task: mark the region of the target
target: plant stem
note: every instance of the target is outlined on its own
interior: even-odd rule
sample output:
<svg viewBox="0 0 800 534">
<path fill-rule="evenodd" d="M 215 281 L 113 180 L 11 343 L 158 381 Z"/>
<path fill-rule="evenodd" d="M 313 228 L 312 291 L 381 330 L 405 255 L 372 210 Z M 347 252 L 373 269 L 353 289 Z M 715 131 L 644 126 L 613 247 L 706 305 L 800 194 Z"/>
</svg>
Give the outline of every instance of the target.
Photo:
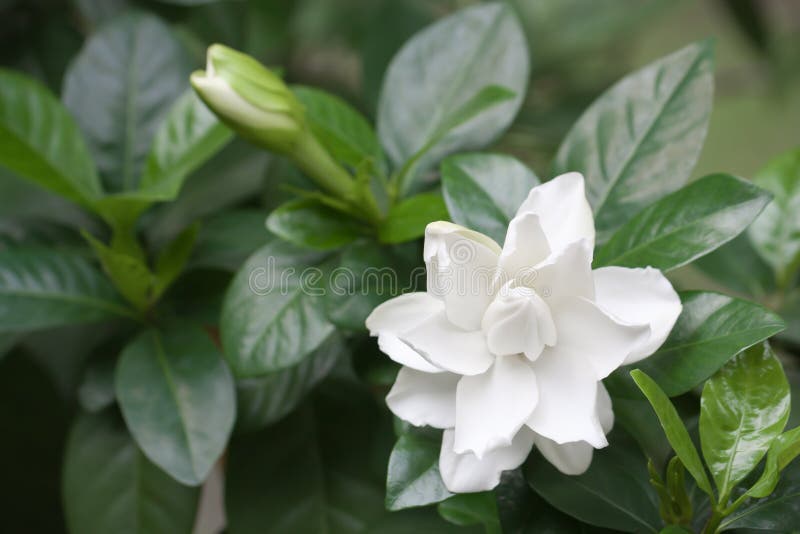
<svg viewBox="0 0 800 534">
<path fill-rule="evenodd" d="M 708 521 L 703 530 L 703 534 L 715 534 L 717 531 L 723 518 L 724 518 L 724 513 L 719 510 L 715 508 L 711 516 Z"/>
</svg>

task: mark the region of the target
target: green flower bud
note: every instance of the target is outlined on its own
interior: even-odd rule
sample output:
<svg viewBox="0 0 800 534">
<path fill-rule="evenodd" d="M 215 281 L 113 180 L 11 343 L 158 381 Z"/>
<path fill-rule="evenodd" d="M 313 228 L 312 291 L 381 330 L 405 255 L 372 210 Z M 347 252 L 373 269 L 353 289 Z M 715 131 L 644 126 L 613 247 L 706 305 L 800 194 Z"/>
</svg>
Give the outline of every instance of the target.
<svg viewBox="0 0 800 534">
<path fill-rule="evenodd" d="M 208 48 L 206 70 L 193 72 L 190 82 L 198 95 L 217 116 L 243 138 L 272 151 L 287 153 L 291 151 L 305 129 L 303 107 L 281 79 L 252 57 L 222 45 L 214 44 Z"/>
</svg>

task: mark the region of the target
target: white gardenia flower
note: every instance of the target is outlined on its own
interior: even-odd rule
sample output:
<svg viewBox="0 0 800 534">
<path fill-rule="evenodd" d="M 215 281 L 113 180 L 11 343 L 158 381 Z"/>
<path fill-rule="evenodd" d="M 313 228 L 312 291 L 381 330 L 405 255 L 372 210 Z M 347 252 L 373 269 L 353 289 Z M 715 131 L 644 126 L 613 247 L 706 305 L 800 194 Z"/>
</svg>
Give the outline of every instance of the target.
<svg viewBox="0 0 800 534">
<path fill-rule="evenodd" d="M 621 365 L 633 363 L 651 355 L 665 340 L 681 311 L 681 302 L 668 280 L 657 270 L 610 267 L 591 270 L 595 233 L 592 213 L 585 196 L 583 176 L 569 172 L 533 189 L 510 223 L 503 248 L 487 236 L 448 222 L 432 222 L 426 229 L 424 254 L 428 275 L 428 291 L 402 295 L 377 306 L 365 323 L 384 353 L 403 366 L 386 400 L 395 415 L 414 425 L 444 429 L 439 465 L 444 483 L 451 492 L 475 492 L 493 489 L 499 482 L 502 471 L 519 467 L 534 446 L 558 469 L 567 474 L 580 474 L 590 466 L 594 448 L 603 448 L 614 419 L 610 398 L 601 381 Z"/>
</svg>

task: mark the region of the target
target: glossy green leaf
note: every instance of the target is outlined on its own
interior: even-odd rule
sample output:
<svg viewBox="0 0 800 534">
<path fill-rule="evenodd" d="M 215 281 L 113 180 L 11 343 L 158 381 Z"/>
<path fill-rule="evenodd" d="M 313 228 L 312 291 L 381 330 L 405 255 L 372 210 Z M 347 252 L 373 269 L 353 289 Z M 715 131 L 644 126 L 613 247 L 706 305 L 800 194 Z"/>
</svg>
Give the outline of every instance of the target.
<svg viewBox="0 0 800 534">
<path fill-rule="evenodd" d="M 371 161 L 375 168 L 382 169 L 384 164 L 382 150 L 375 134 L 366 119 L 356 110 L 338 97 L 318 89 L 307 87 L 294 87 L 293 92 L 304 106 L 307 118 L 314 134 L 336 160 L 354 169 L 366 160 Z"/>
<path fill-rule="evenodd" d="M 378 134 L 389 157 L 399 167 L 426 146 L 428 152 L 416 165 L 420 173 L 449 153 L 483 146 L 498 136 L 511 122 L 521 104 L 528 78 L 528 55 L 524 36 L 512 10 L 502 4 L 495 3 L 464 9 L 431 25 L 411 38 L 391 61 L 385 76 L 378 109 Z M 515 93 L 514 97 L 475 114 L 449 131 L 445 131 L 457 115 L 463 115 L 466 108 L 473 107 L 470 103 L 485 87 L 499 85 Z"/>
<path fill-rule="evenodd" d="M 264 225 L 266 214 L 260 210 L 233 210 L 221 213 L 203 222 L 200 228 L 188 267 L 193 268 L 213 268 L 232 271 L 236 271 L 249 256 L 259 248 L 267 243 L 271 237 Z"/>
<path fill-rule="evenodd" d="M 740 234 L 755 218 L 770 200 L 770 194 L 742 179 L 723 174 L 713 174 L 700 179 L 645 208 L 616 231 L 608 242 L 597 251 L 592 266 L 652 267 L 665 271 L 682 266 L 706 254 Z"/>
<path fill-rule="evenodd" d="M 800 149 L 795 149 L 775 159 L 756 175 L 754 183 L 772 192 L 774 199 L 750 228 L 750 236 L 757 251 L 774 268 L 780 284 L 785 285 L 791 282 L 791 278 L 800 266 L 800 201 Z"/>
<path fill-rule="evenodd" d="M 648 375 L 637 369 L 631 372 L 633 379 L 646 397 L 658 417 L 667 439 L 680 460 L 695 480 L 700 488 L 709 495 L 713 497 L 713 491 L 699 454 L 685 426 L 673 404 L 661 388 Z"/>
<path fill-rule="evenodd" d="M 700 437 L 704 457 L 715 481 L 722 504 L 726 501 L 734 487 L 751 472 L 767 452 L 773 440 L 780 435 L 789 417 L 790 400 L 788 383 L 780 363 L 766 343 L 752 347 L 735 357 L 705 384 L 701 400 L 700 423 Z"/>
<path fill-rule="evenodd" d="M 424 235 L 427 224 L 441 220 L 449 220 L 448 210 L 440 192 L 419 194 L 404 200 L 393 206 L 379 229 L 379 239 L 385 243 L 399 243 L 412 240 Z"/>
<path fill-rule="evenodd" d="M 768 498 L 752 501 L 722 521 L 719 530 L 743 529 L 738 532 L 745 532 L 749 529 L 765 532 L 794 532 L 800 522 L 800 464 L 794 463 L 783 472 L 780 480 L 772 493 Z"/>
<path fill-rule="evenodd" d="M 198 327 L 183 324 L 173 326 L 164 333 L 152 329 L 140 335 L 123 350 L 115 374 L 115 391 L 125 420 L 135 439 L 149 459 L 179 481 L 190 486 L 202 483 L 224 450 L 235 419 L 235 392 L 233 379 L 219 352 L 205 332 Z"/>
<path fill-rule="evenodd" d="M 65 76 L 62 96 L 66 106 L 77 120 L 86 137 L 104 183 L 109 191 L 115 192 L 137 188 L 154 136 L 173 103 L 188 87 L 189 66 L 187 57 L 179 41 L 166 24 L 156 17 L 142 12 L 131 12 L 114 19 L 91 36 L 71 65 Z"/>
<path fill-rule="evenodd" d="M 443 192 L 449 213 L 454 222 L 483 233 L 493 238 L 498 243 L 503 244 L 508 224 L 532 188 L 539 184 L 539 180 L 532 171 L 514 157 L 500 154 L 490 154 L 474 153 L 452 156 L 444 160 L 441 167 Z"/>
<path fill-rule="evenodd" d="M 274 239 L 251 256 L 234 277 L 226 295 L 221 316 L 221 337 L 225 355 L 237 377 L 251 377 L 267 374 L 296 365 L 320 345 L 332 333 L 333 328 L 326 318 L 320 297 L 324 290 L 320 286 L 324 273 L 318 266 L 325 259 L 320 253 L 296 247 L 288 243 Z"/>
<path fill-rule="evenodd" d="M 0 332 L 11 331 L 25 331 L 58 326 L 91 322 L 118 317 L 135 317 L 133 311 L 125 305 L 107 279 L 84 258 L 78 255 L 44 249 L 12 248 L 0 251 Z"/>
<path fill-rule="evenodd" d="M 628 440 L 611 440 L 610 447 L 595 451 L 591 466 L 583 475 L 571 476 L 562 474 L 538 453 L 531 454 L 524 467 L 525 477 L 532 488 L 551 505 L 565 513 L 587 523 L 601 527 L 628 532 L 658 532 L 662 524 L 658 511 L 658 499 L 650 484 L 644 458 L 635 445 Z"/>
<path fill-rule="evenodd" d="M 772 292 L 775 288 L 774 274 L 771 268 L 756 252 L 747 233 L 743 233 L 710 254 L 696 260 L 693 265 L 707 275 L 716 282 L 720 283 L 737 292 L 747 295 L 752 295 L 760 298 Z"/>
<path fill-rule="evenodd" d="M 800 454 L 800 426 L 795 428 L 780 435 L 772 442 L 769 448 L 764 468 L 761 475 L 755 484 L 746 491 L 747 495 L 754 497 L 761 498 L 766 497 L 772 493 L 779 480 L 780 472 Z"/>
<path fill-rule="evenodd" d="M 333 368 L 346 354 L 347 348 L 342 337 L 334 332 L 322 345 L 296 365 L 261 377 L 245 379 L 237 381 L 237 430 L 248 432 L 262 428 L 279 420 L 296 408 L 316 385 L 326 377 Z"/>
<path fill-rule="evenodd" d="M 439 471 L 439 457 L 441 446 L 441 433 L 431 429 L 411 429 L 400 436 L 391 452 L 389 459 L 386 486 L 386 509 L 397 510 L 440 502 L 452 496 L 445 486 Z"/>
<path fill-rule="evenodd" d="M 493 492 L 462 494 L 455 495 L 440 503 L 437 507 L 439 514 L 449 522 L 460 526 L 483 525 L 487 534 L 501 534 L 502 531 L 498 514 L 497 502 Z"/>
<path fill-rule="evenodd" d="M 64 463 L 63 482 L 63 496 L 68 529 L 73 533 L 113 532 L 123 534 L 139 534 L 144 532 L 156 534 L 171 534 L 190 531 L 194 522 L 199 490 L 181 485 L 149 461 L 140 451 L 125 429 L 123 422 L 109 410 L 99 414 L 79 416 L 69 437 Z"/>
<path fill-rule="evenodd" d="M 336 249 L 359 238 L 368 232 L 367 228 L 344 214 L 313 199 L 299 199 L 284 204 L 272 212 L 267 219 L 267 228 L 280 237 L 296 245 L 322 250 Z"/>
<path fill-rule="evenodd" d="M 726 363 L 731 357 L 745 349 L 783 330 L 784 324 L 780 317 L 759 305 L 717 293 L 698 291 L 680 292 L 683 310 L 667 340 L 655 354 L 616 373 L 623 373 L 634 367 L 639 368 L 655 380 L 668 396 L 672 397 L 686 392 L 700 384 Z"/>
<path fill-rule="evenodd" d="M 9 169 L 19 176 L 74 202 L 88 206 L 103 193 L 91 156 L 77 125 L 57 99 L 41 84 L 20 74 L 0 69 L 0 165 Z"/>
<path fill-rule="evenodd" d="M 641 209 L 663 196 L 680 188 L 688 179 L 702 148 L 712 104 L 713 78 L 712 45 L 708 40 L 684 48 L 624 78 L 597 99 L 574 125 L 560 147 L 554 163 L 553 175 L 574 171 L 582 172 L 586 178 L 587 197 L 594 210 L 599 243 L 606 241 L 613 231 L 628 220 Z"/>
</svg>

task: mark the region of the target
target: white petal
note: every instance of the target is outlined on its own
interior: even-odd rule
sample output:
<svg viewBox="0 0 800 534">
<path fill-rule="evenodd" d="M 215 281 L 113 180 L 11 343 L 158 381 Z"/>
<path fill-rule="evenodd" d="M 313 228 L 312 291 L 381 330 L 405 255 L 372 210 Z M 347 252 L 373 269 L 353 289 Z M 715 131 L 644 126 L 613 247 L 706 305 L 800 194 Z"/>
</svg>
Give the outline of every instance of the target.
<svg viewBox="0 0 800 534">
<path fill-rule="evenodd" d="M 405 343 L 398 339 L 397 334 L 409 330 L 427 320 L 432 316 L 443 312 L 444 306 L 442 301 L 424 292 L 417 292 L 402 295 L 391 299 L 381 304 L 375 308 L 366 320 L 366 325 L 372 336 L 377 334 L 379 348 L 393 360 L 401 364 L 417 370 L 434 373 L 443 371 L 430 363 Z"/>
<path fill-rule="evenodd" d="M 539 221 L 539 217 L 532 213 L 521 213 L 510 222 L 500 258 L 499 263 L 505 279 L 501 280 L 499 285 L 518 277 L 523 278 L 538 264 L 549 256 L 550 250 L 546 237 Z"/>
<path fill-rule="evenodd" d="M 445 484 L 449 491 L 456 493 L 470 493 L 490 490 L 498 485 L 503 471 L 517 468 L 524 462 L 531 450 L 533 443 L 533 432 L 523 427 L 517 434 L 509 446 L 496 449 L 487 453 L 483 458 L 479 460 L 473 453 L 458 454 L 453 451 L 454 437 L 454 431 L 450 429 L 444 430 L 439 462 L 440 473 Z"/>
<path fill-rule="evenodd" d="M 602 382 L 598 383 L 597 402 L 597 415 L 603 431 L 607 434 L 612 430 L 614 423 L 614 416 L 611 398 L 606 388 Z"/>
<path fill-rule="evenodd" d="M 552 440 L 540 435 L 536 435 L 535 440 L 535 445 L 542 455 L 554 466 L 561 472 L 567 475 L 579 475 L 584 473 L 589 467 L 592 460 L 594 448 L 587 442 L 581 441 L 559 444 Z"/>
<path fill-rule="evenodd" d="M 425 358 L 429 362 L 435 366 L 457 374 L 466 375 L 473 375 L 482 373 L 488 369 L 494 360 L 486 344 L 485 336 L 481 330 L 467 332 L 452 324 L 446 316 L 445 312 L 440 312 L 415 328 L 403 333 L 399 337 Z"/>
<path fill-rule="evenodd" d="M 493 282 L 498 271 L 497 262 L 501 249 L 492 239 L 484 235 L 454 224 L 440 221 L 429 224 L 426 229 L 424 251 L 427 272 L 428 292 L 444 300 L 448 319 L 453 323 L 465 330 L 477 330 L 480 326 L 480 320 L 493 295 Z"/>
<path fill-rule="evenodd" d="M 521 356 L 505 356 L 497 358 L 494 365 L 487 371 L 480 375 L 463 377 L 458 383 L 456 397 L 455 453 L 473 452 L 480 460 L 489 450 L 510 445 L 513 438 L 524 424 L 535 408 L 538 398 L 536 378 L 530 363 Z"/>
<path fill-rule="evenodd" d="M 537 293 L 543 297 L 549 302 L 565 296 L 578 296 L 594 299 L 594 280 L 591 268 L 592 256 L 592 250 L 589 242 L 584 240 L 572 243 L 540 264 L 536 266 L 532 280 L 522 281 L 527 286 L 536 289 Z"/>
<path fill-rule="evenodd" d="M 489 350 L 496 355 L 524 354 L 532 361 L 538 358 L 545 345 L 556 345 L 556 329 L 549 307 L 539 295 L 532 289 L 524 287 L 516 287 L 512 281 L 502 288 L 487 309 L 482 321 L 482 327 L 487 339 Z"/>
<path fill-rule="evenodd" d="M 559 300 L 551 309 L 558 336 L 557 349 L 561 352 L 568 352 L 591 366 L 595 370 L 597 380 L 601 380 L 623 364 L 629 354 L 650 337 L 649 325 L 632 325 L 621 323 L 589 300 L 581 297 L 566 297 Z"/>
<path fill-rule="evenodd" d="M 659 270 L 651 268 L 635 269 L 616 267 L 605 267 L 593 271 L 596 289 L 596 301 L 599 306 L 625 323 L 634 324 L 649 324 L 651 331 L 650 337 L 634 349 L 626 360 L 626 364 L 634 363 L 652 354 L 661 346 L 672 329 L 682 309 L 680 299 L 670 283 Z"/>
<path fill-rule="evenodd" d="M 546 348 L 542 355 L 532 365 L 536 376 L 539 389 L 539 400 L 527 424 L 535 432 L 559 443 L 586 441 L 597 448 L 607 446 L 607 441 L 596 412 L 598 382 L 595 371 L 580 357 L 567 351 L 560 351 L 558 345 L 553 348 Z"/>
<path fill-rule="evenodd" d="M 400 369 L 395 382 L 386 399 L 387 405 L 396 416 L 416 426 L 430 426 L 438 428 L 452 428 L 456 420 L 456 387 L 460 376 L 450 373 L 441 373 L 433 374 L 416 371 L 405 367 Z"/>
<path fill-rule="evenodd" d="M 574 172 L 562 175 L 532 189 L 527 198 L 520 207 L 517 214 L 532 213 L 538 216 L 551 250 L 554 253 L 564 249 L 568 244 L 584 239 L 590 243 L 590 249 L 594 248 L 595 231 L 592 210 L 586 198 L 583 175 Z"/>
</svg>

